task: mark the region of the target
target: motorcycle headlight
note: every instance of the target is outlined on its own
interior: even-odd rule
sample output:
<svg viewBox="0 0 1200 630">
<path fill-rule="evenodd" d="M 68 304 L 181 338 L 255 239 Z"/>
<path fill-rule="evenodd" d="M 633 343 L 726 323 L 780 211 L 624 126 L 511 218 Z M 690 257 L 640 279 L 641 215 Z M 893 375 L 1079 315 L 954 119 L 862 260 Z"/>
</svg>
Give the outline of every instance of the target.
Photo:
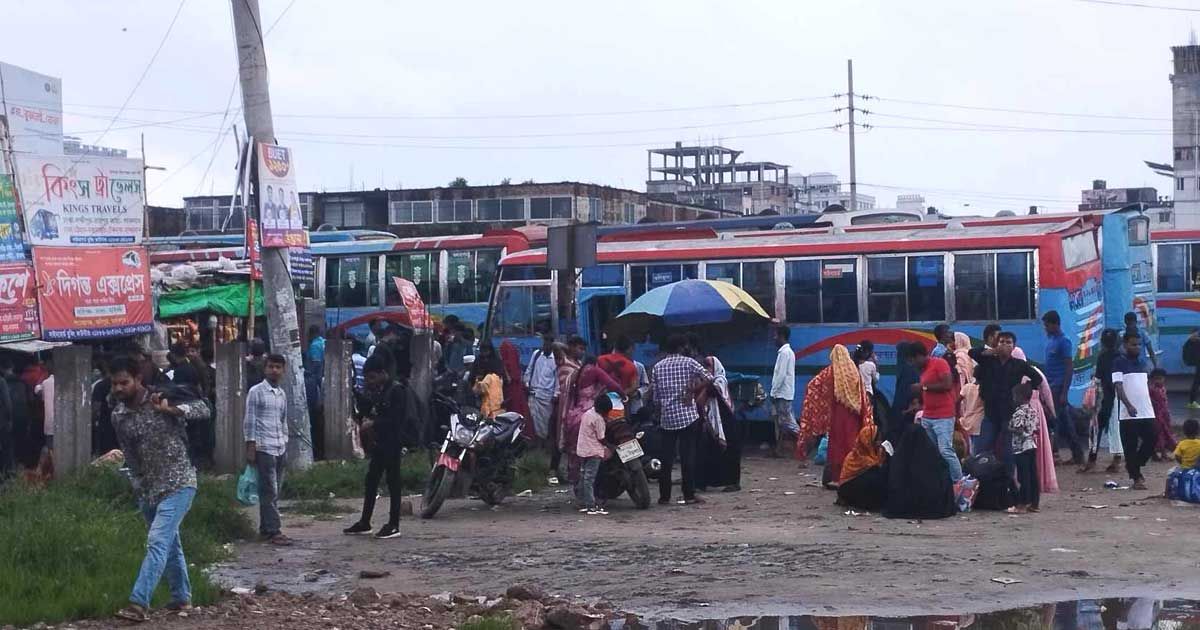
<svg viewBox="0 0 1200 630">
<path fill-rule="evenodd" d="M 463 446 L 467 446 L 472 440 L 474 436 L 474 431 L 462 425 L 459 425 L 454 428 L 454 441 Z"/>
</svg>

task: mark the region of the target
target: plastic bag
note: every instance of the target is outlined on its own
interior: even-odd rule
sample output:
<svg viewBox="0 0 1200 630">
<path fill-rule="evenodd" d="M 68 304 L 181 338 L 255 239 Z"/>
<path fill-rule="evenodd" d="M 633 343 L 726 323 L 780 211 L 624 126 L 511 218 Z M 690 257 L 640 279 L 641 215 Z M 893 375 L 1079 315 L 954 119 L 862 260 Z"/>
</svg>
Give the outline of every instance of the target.
<svg viewBox="0 0 1200 630">
<path fill-rule="evenodd" d="M 258 479 L 256 469 L 250 465 L 246 465 L 245 469 L 239 477 L 237 485 L 237 500 L 244 505 L 251 506 L 258 504 Z"/>
<path fill-rule="evenodd" d="M 960 513 L 970 512 L 974 504 L 978 491 L 979 485 L 979 481 L 967 474 L 958 481 L 955 485 L 955 492 L 957 505 Z"/>
<path fill-rule="evenodd" d="M 828 436 L 823 436 L 818 446 L 814 460 L 815 464 L 821 465 L 825 464 L 827 460 L 828 444 Z"/>
</svg>

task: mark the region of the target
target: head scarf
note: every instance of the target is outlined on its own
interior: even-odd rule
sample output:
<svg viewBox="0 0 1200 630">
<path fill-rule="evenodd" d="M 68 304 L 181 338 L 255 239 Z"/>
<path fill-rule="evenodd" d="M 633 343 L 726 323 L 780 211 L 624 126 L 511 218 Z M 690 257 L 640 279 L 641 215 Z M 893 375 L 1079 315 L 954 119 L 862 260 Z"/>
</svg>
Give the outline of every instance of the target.
<svg viewBox="0 0 1200 630">
<path fill-rule="evenodd" d="M 892 402 L 890 420 L 896 420 L 902 417 L 904 412 L 908 407 L 912 399 L 911 386 L 919 381 L 919 375 L 907 359 L 908 348 L 911 342 L 901 341 L 896 344 L 895 350 L 896 354 L 896 375 L 895 391 Z M 897 426 L 902 423 L 892 422 Z"/>
<path fill-rule="evenodd" d="M 831 352 L 831 369 L 834 379 L 834 392 L 836 400 L 850 410 L 857 414 L 862 413 L 863 389 L 862 379 L 856 365 L 844 345 L 837 344 Z"/>
<path fill-rule="evenodd" d="M 971 348 L 971 342 L 969 337 L 966 333 L 960 332 L 955 332 L 954 352 L 960 380 L 963 384 L 971 382 L 974 373 L 975 363 L 969 356 L 969 352 Z"/>
</svg>

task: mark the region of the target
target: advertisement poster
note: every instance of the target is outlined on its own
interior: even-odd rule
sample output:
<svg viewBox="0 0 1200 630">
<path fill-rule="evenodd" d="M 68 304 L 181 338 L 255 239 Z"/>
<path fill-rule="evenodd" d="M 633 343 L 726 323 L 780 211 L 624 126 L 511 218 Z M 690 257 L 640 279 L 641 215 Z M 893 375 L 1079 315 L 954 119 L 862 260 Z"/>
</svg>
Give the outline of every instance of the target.
<svg viewBox="0 0 1200 630">
<path fill-rule="evenodd" d="M 90 158 L 45 155 L 24 157 L 18 161 L 18 197 L 26 228 L 26 238 L 32 245 L 53 246 L 82 246 L 104 244 L 133 245 L 141 242 L 144 226 L 144 193 L 142 183 L 142 161 L 119 158 Z"/>
<path fill-rule="evenodd" d="M 12 150 L 20 154 L 45 155 L 63 155 L 63 109 L 60 79 L 44 75 L 16 66 L 0 62 L 0 114 L 6 118 L 12 143 Z M 18 161 L 24 158 L 18 156 Z"/>
<path fill-rule="evenodd" d="M 32 267 L 27 263 L 0 263 L 0 342 L 7 342 L 33 339 L 39 337 L 39 324 L 35 281 Z"/>
<path fill-rule="evenodd" d="M 12 178 L 8 175 L 0 174 L 0 262 L 26 261 L 21 227 L 16 208 L 15 190 Z"/>
<path fill-rule="evenodd" d="M 251 279 L 255 280 L 262 280 L 262 260 L 257 221 L 251 218 L 246 221 L 246 242 L 245 246 L 250 264 Z"/>
<path fill-rule="evenodd" d="M 298 201 L 293 160 L 290 149 L 270 144 L 259 144 L 258 179 L 259 210 L 262 248 L 301 247 L 305 245 L 303 214 Z"/>
<path fill-rule="evenodd" d="M 34 251 L 34 265 L 37 281 L 39 307 L 43 340 L 66 341 L 124 336 L 151 332 L 153 321 L 148 258 L 143 247 L 36 247 Z"/>
<path fill-rule="evenodd" d="M 395 276 L 393 279 L 409 316 L 412 326 L 417 329 L 432 329 L 432 321 L 415 285 L 409 280 Z"/>
</svg>

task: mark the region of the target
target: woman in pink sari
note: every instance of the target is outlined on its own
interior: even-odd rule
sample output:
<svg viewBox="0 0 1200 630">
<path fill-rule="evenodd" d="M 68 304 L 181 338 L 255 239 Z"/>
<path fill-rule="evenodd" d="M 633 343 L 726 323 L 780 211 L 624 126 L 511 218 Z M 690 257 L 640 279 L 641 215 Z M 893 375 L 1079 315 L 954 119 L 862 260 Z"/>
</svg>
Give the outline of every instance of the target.
<svg viewBox="0 0 1200 630">
<path fill-rule="evenodd" d="M 577 477 L 579 464 L 575 451 L 583 415 L 593 408 L 593 402 L 598 394 L 605 390 L 623 395 L 623 387 L 596 364 L 596 357 L 588 356 L 570 380 L 565 394 L 560 394 L 560 400 L 565 403 L 559 407 L 564 410 L 560 424 L 559 449 L 568 456 L 568 481 L 574 483 Z"/>
<path fill-rule="evenodd" d="M 1037 469 L 1042 493 L 1055 493 L 1059 490 L 1055 466 L 1053 461 L 1055 452 L 1052 446 L 1048 427 L 1054 413 L 1053 393 L 1042 371 L 1034 367 L 1042 377 L 1042 383 L 1030 402 L 1039 420 L 1039 426 L 1037 439 Z M 1026 361 L 1026 355 L 1019 347 L 1012 352 L 1012 357 Z"/>
</svg>

